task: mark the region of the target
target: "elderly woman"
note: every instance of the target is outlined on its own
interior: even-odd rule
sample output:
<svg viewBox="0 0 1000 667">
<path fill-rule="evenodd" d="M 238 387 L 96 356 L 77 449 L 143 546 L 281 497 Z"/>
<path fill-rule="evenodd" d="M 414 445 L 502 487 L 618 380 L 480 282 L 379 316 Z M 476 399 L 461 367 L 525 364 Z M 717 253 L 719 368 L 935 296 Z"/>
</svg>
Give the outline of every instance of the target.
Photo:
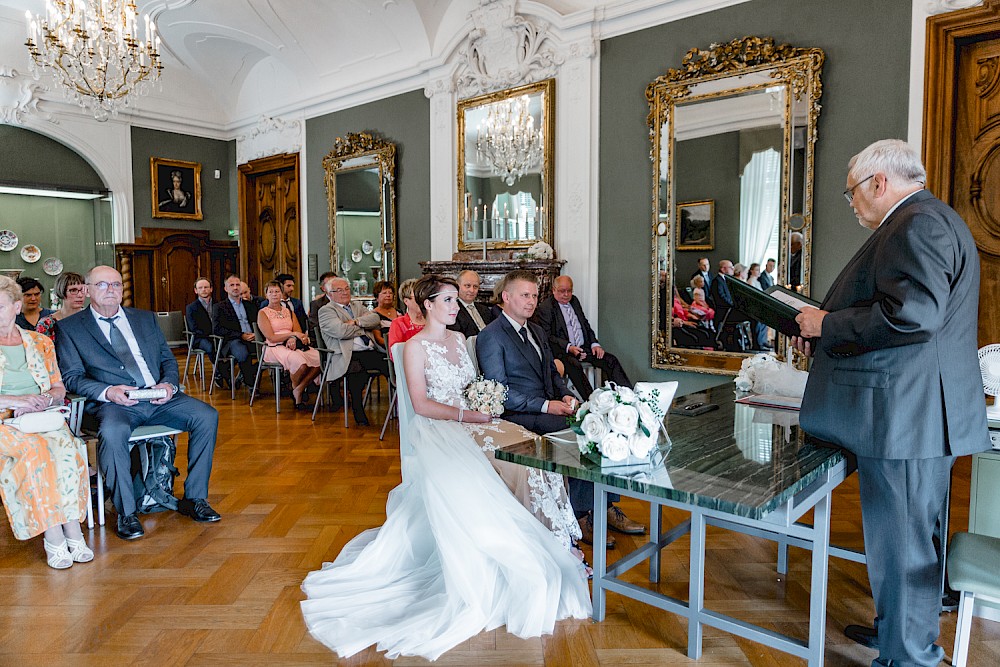
<svg viewBox="0 0 1000 667">
<path fill-rule="evenodd" d="M 318 351 L 309 347 L 309 336 L 304 333 L 294 313 L 281 303 L 283 296 L 282 284 L 277 281 L 269 281 L 265 287 L 265 295 L 268 301 L 258 312 L 257 321 L 258 326 L 267 343 L 264 353 L 264 362 L 279 363 L 291 375 L 292 395 L 297 409 L 307 409 L 308 405 L 303 402 L 303 394 L 309 383 L 319 375 L 321 362 Z"/>
<path fill-rule="evenodd" d="M 39 320 L 36 329 L 40 333 L 47 335 L 54 342 L 55 338 L 56 322 L 82 310 L 86 302 L 87 296 L 87 289 L 84 277 L 78 273 L 66 272 L 58 277 L 55 284 L 55 292 L 61 303 L 60 309 Z"/>
<path fill-rule="evenodd" d="M 15 321 L 16 325 L 27 330 L 35 330 L 41 318 L 51 315 L 54 311 L 41 307 L 41 300 L 44 289 L 43 285 L 36 279 L 28 277 L 22 277 L 17 280 L 22 296 L 22 308 Z"/>
<path fill-rule="evenodd" d="M 386 348 L 386 335 L 382 335 L 384 330 L 386 334 L 393 321 L 402 315 L 395 309 L 396 290 L 390 281 L 378 281 L 372 290 L 376 297 L 376 305 L 372 311 L 379 314 L 381 322 L 380 329 L 371 331 L 377 344 L 382 348 Z"/>
<path fill-rule="evenodd" d="M 93 560 L 94 554 L 85 542 L 80 525 L 85 516 L 88 499 L 85 444 L 71 434 L 67 426 L 63 423 L 58 429 L 40 433 L 24 433 L 14 426 L 0 424 L 0 493 L 15 539 L 26 540 L 44 533 L 43 543 L 49 566 L 58 569 Z M 37 412 L 54 405 L 62 405 L 65 394 L 52 343 L 46 336 L 15 326 L 15 319 L 21 309 L 22 289 L 12 280 L 0 275 L 0 407 L 7 417 Z"/>
<path fill-rule="evenodd" d="M 414 287 L 418 281 L 417 279 L 409 279 L 400 284 L 399 293 L 405 307 L 406 313 L 392 321 L 388 335 L 388 342 L 391 356 L 391 348 L 394 344 L 406 341 L 424 328 L 425 320 L 420 308 L 414 299 L 413 292 Z"/>
</svg>

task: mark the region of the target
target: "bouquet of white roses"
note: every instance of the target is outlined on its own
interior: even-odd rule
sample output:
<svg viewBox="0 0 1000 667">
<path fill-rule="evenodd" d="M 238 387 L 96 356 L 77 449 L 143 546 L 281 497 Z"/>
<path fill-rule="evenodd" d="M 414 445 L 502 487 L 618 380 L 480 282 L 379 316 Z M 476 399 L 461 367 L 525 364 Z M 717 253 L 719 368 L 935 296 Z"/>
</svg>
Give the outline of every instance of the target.
<svg viewBox="0 0 1000 667">
<path fill-rule="evenodd" d="M 463 394 L 469 409 L 487 414 L 496 417 L 504 413 L 504 403 L 507 397 L 507 387 L 499 382 L 480 376 L 464 389 Z"/>
<path fill-rule="evenodd" d="M 735 387 L 738 391 L 802 398 L 809 373 L 796 369 L 791 363 L 791 356 L 790 351 L 784 363 L 770 354 L 758 354 L 743 360 L 740 371 L 735 380 Z"/>
<path fill-rule="evenodd" d="M 631 456 L 639 458 L 646 458 L 655 446 L 664 414 L 658 388 L 653 388 L 648 392 L 638 393 L 629 388 L 607 383 L 604 388 L 595 389 L 588 401 L 582 404 L 574 417 L 569 418 L 571 429 L 577 434 L 577 444 L 581 452 L 586 455 L 598 454 L 612 461 L 622 461 Z"/>
<path fill-rule="evenodd" d="M 547 243 L 543 241 L 539 241 L 534 244 L 525 252 L 520 255 L 520 259 L 552 259 L 554 255 L 554 252 L 551 246 Z"/>
</svg>

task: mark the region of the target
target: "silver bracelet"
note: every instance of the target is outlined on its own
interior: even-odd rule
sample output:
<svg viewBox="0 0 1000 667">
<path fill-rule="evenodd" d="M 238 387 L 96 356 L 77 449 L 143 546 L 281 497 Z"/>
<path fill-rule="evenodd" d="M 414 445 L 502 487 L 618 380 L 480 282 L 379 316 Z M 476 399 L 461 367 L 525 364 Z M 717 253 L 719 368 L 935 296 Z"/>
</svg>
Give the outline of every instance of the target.
<svg viewBox="0 0 1000 667">
<path fill-rule="evenodd" d="M 463 422 L 464 408 L 460 407 L 459 409 L 458 422 Z"/>
</svg>

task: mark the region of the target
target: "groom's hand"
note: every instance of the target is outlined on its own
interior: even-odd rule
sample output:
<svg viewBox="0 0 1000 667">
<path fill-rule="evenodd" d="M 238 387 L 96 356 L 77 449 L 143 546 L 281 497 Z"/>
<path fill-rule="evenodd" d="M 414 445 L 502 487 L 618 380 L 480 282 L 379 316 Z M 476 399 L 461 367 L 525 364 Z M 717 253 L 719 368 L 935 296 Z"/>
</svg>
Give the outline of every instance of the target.
<svg viewBox="0 0 1000 667">
<path fill-rule="evenodd" d="M 548 413 L 560 416 L 568 416 L 573 415 L 574 411 L 567 402 L 564 401 L 548 400 L 547 411 Z"/>
</svg>

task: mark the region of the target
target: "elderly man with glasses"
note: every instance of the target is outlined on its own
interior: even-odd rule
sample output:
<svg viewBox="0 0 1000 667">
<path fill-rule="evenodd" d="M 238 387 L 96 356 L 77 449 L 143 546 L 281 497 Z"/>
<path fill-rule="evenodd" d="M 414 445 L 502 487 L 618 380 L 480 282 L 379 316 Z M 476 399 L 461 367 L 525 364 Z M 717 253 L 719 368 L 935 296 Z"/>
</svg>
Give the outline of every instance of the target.
<svg viewBox="0 0 1000 667">
<path fill-rule="evenodd" d="M 99 440 L 98 458 L 117 513 L 116 534 L 125 541 L 143 537 L 144 531 L 138 517 L 131 473 L 131 460 L 128 441 L 134 428 L 146 425 L 163 425 L 188 432 L 188 471 L 184 486 L 184 498 L 178 502 L 178 511 L 200 522 L 217 522 L 221 517 L 208 505 L 207 498 L 218 424 L 218 413 L 213 407 L 179 392 L 177 363 L 152 312 L 122 307 L 123 288 L 121 275 L 111 266 L 97 266 L 86 275 L 91 301 L 91 306 L 59 322 L 56 349 L 63 380 L 68 390 L 87 397 L 86 413 L 97 422 Z M 131 392 L 143 388 L 161 390 L 161 398 L 134 398 Z"/>
<path fill-rule="evenodd" d="M 363 392 L 369 376 L 369 371 L 377 371 L 388 377 L 388 364 L 384 353 L 375 349 L 369 332 L 380 327 L 381 321 L 379 315 L 360 304 L 352 302 L 349 281 L 338 277 L 329 277 L 323 284 L 323 291 L 331 301 L 318 312 L 319 329 L 326 346 L 333 353 L 328 378 L 335 378 L 346 375 L 354 419 L 358 425 L 366 426 L 370 423 L 363 408 Z"/>
</svg>

